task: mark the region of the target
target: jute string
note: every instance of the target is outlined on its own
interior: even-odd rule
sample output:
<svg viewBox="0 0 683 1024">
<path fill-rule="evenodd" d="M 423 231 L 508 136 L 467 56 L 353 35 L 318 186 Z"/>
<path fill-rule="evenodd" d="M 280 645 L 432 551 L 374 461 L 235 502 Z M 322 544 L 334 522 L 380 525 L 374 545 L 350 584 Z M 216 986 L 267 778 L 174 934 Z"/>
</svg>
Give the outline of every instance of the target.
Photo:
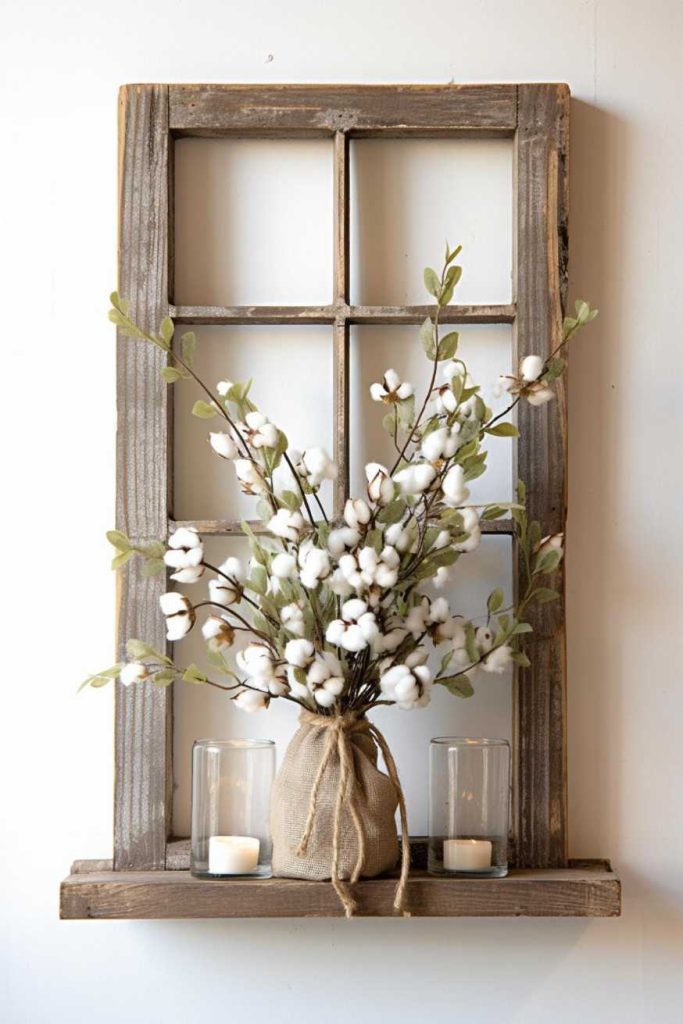
<svg viewBox="0 0 683 1024">
<path fill-rule="evenodd" d="M 297 856 L 305 856 L 314 826 L 319 792 L 323 777 L 335 749 L 339 756 L 340 774 L 335 804 L 333 824 L 333 846 L 331 870 L 331 881 L 348 917 L 353 916 L 358 906 L 347 884 L 339 876 L 339 860 L 342 811 L 345 798 L 355 827 L 358 841 L 358 856 L 349 882 L 354 885 L 361 875 L 365 858 L 366 840 L 362 819 L 358 811 L 355 774 L 353 760 L 352 735 L 365 732 L 373 737 L 383 755 L 389 778 L 395 789 L 399 806 L 402 834 L 401 870 L 393 905 L 395 912 L 408 916 L 404 903 L 410 864 L 410 849 L 406 805 L 395 762 L 385 738 L 377 726 L 354 713 L 328 717 L 303 710 L 300 716 L 301 722 L 327 732 L 326 745 L 311 790 L 306 824 L 297 851 Z"/>
</svg>

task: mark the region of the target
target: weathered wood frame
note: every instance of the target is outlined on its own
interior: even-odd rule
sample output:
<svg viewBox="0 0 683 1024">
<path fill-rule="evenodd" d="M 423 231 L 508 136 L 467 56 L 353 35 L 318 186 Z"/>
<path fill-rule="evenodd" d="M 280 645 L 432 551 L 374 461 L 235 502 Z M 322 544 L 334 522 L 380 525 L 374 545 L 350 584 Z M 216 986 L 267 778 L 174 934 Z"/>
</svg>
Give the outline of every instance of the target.
<svg viewBox="0 0 683 1024">
<path fill-rule="evenodd" d="M 167 313 L 181 324 L 267 324 L 322 323 L 332 325 L 334 344 L 334 402 L 336 457 L 340 470 L 334 501 L 338 511 L 348 493 L 348 397 L 349 329 L 352 324 L 421 323 L 428 307 L 358 307 L 349 302 L 349 139 L 353 137 L 513 137 L 515 238 L 513 303 L 500 306 L 452 306 L 441 320 L 450 323 L 512 323 L 515 361 L 529 352 L 548 353 L 560 338 L 567 277 L 567 160 L 569 88 L 561 84 L 463 86 L 131 85 L 120 90 L 120 292 L 131 299 L 134 314 L 143 325 L 155 328 Z M 334 144 L 334 275 L 332 303 L 322 307 L 190 307 L 173 305 L 173 138 L 180 136 L 332 137 Z M 565 661 L 564 600 L 534 612 L 535 643 L 532 668 L 521 671 L 515 686 L 515 757 L 513 833 L 516 865 L 523 868 L 563 868 L 567 865 Z M 149 872 L 167 868 L 171 823 L 172 738 L 172 689 L 117 686 L 114 870 Z M 163 352 L 118 338 L 118 480 L 117 525 L 137 542 L 166 536 L 172 525 L 172 408 L 159 377 Z M 566 494 L 566 406 L 564 386 L 559 384 L 557 401 L 529 412 L 525 405 L 518 410 L 523 439 L 518 444 L 515 473 L 527 483 L 530 511 L 548 534 L 564 529 Z M 140 635 L 163 648 L 164 632 L 157 608 L 165 580 L 143 578 L 133 565 L 122 576 L 118 633 L 120 646 L 129 635 Z M 203 533 L 231 534 L 239 527 L 233 522 L 197 522 Z M 510 533 L 509 523 L 495 523 L 490 532 Z"/>
</svg>

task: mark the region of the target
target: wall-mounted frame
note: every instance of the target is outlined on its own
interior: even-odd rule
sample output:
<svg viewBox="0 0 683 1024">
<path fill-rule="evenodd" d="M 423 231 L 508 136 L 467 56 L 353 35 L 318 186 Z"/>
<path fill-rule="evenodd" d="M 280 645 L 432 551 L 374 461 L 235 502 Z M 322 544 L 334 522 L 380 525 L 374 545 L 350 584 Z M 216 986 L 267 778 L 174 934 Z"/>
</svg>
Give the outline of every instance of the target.
<svg viewBox="0 0 683 1024">
<path fill-rule="evenodd" d="M 567 283 L 567 163 L 570 90 L 563 84 L 429 86 L 239 85 L 131 85 L 120 94 L 120 226 L 119 291 L 130 299 L 138 323 L 153 330 L 167 314 L 181 324 L 329 324 L 334 338 L 334 432 L 339 475 L 334 498 L 338 513 L 349 491 L 349 332 L 353 324 L 420 324 L 428 313 L 427 306 L 353 306 L 349 300 L 349 140 L 354 137 L 506 137 L 514 139 L 514 245 L 512 302 L 501 306 L 450 306 L 441 319 L 449 323 L 504 323 L 513 325 L 513 363 L 528 353 L 549 353 L 560 342 Z M 334 142 L 334 300 L 326 306 L 176 307 L 173 294 L 174 139 L 181 136 L 298 138 L 329 137 Z M 189 877 L 187 843 L 172 833 L 172 689 L 117 686 L 114 863 L 81 862 L 63 887 L 63 916 L 307 916 L 339 912 L 317 884 L 276 879 L 216 887 Z M 421 845 L 416 840 L 410 903 L 413 914 L 532 914 L 615 915 L 620 909 L 619 882 L 604 861 L 571 865 L 567 859 L 566 677 L 564 599 L 535 609 L 532 620 L 538 638 L 531 668 L 517 670 L 514 707 L 513 873 L 503 881 L 432 879 L 419 869 Z M 173 527 L 172 406 L 159 375 L 164 353 L 118 337 L 117 525 L 137 543 L 166 536 Z M 548 534 L 564 530 L 566 503 L 566 395 L 560 381 L 557 401 L 532 411 L 521 404 L 514 475 L 525 481 L 530 512 Z M 161 649 L 166 642 L 157 599 L 167 586 L 163 578 L 144 578 L 133 561 L 121 578 L 119 640 L 141 635 Z M 361 914 L 390 912 L 389 881 L 360 882 Z M 204 535 L 239 533 L 238 522 L 203 521 L 194 523 Z M 509 521 L 486 523 L 490 532 L 513 532 Z"/>
</svg>

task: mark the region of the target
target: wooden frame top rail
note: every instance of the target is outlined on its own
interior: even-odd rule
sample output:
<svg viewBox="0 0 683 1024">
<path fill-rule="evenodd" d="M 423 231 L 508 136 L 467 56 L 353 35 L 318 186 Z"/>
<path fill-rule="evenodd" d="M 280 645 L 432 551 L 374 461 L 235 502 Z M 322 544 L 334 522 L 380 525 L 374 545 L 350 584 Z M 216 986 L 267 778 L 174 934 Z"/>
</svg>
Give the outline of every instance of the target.
<svg viewBox="0 0 683 1024">
<path fill-rule="evenodd" d="M 487 85 L 292 85 L 204 85 L 169 85 L 169 129 L 174 134 L 215 136 L 228 133 L 279 136 L 295 133 L 316 136 L 328 136 L 340 131 L 364 136 L 417 133 L 427 136 L 464 134 L 511 135 L 517 126 L 517 86 L 513 84 Z"/>
</svg>

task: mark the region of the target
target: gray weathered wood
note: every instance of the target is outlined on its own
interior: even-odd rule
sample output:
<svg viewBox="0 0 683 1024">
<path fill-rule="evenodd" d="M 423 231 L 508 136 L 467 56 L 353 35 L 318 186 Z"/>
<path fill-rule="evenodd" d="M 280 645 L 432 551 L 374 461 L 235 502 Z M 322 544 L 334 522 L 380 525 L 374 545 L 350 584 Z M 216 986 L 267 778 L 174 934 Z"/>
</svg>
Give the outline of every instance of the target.
<svg viewBox="0 0 683 1024">
<path fill-rule="evenodd" d="M 178 324 L 191 325 L 243 325 L 256 324 L 275 325 L 298 324 L 333 324 L 344 318 L 351 324 L 420 324 L 434 311 L 432 306 L 350 306 L 344 302 L 338 302 L 325 306 L 304 307 L 292 306 L 247 306 L 229 307 L 207 306 L 170 306 L 170 315 Z M 511 304 L 494 305 L 452 305 L 440 313 L 440 322 L 445 324 L 462 323 L 485 324 L 492 323 L 511 324 L 515 317 L 515 307 Z"/>
<path fill-rule="evenodd" d="M 560 344 L 567 263 L 567 163 L 569 92 L 567 85 L 519 85 L 518 126 L 515 149 L 517 222 L 515 271 L 517 314 L 514 331 L 514 360 L 533 352 L 546 356 Z M 515 753 L 514 817 L 517 866 L 562 867 L 567 858 L 565 595 L 560 601 L 534 608 L 528 616 L 535 630 L 531 668 L 519 670 L 515 691 Z M 564 380 L 557 382 L 557 400 L 536 409 L 522 401 L 517 412 L 522 439 L 518 447 L 517 476 L 526 483 L 529 517 L 540 520 L 544 535 L 564 531 L 566 507 L 566 398 Z M 565 591 L 561 571 L 558 588 Z"/>
<path fill-rule="evenodd" d="M 242 521 L 234 520 L 172 520 L 169 525 L 172 531 L 180 527 L 194 527 L 201 535 L 212 536 L 245 536 L 242 527 Z M 481 532 L 485 534 L 508 535 L 512 536 L 514 532 L 514 525 L 510 519 L 503 519 L 481 523 Z M 254 533 L 266 533 L 266 528 L 262 520 L 249 520 L 248 524 Z M 341 525 L 341 520 L 337 517 L 337 525 Z"/>
<path fill-rule="evenodd" d="M 512 134 L 516 125 L 516 85 L 278 85 L 205 85 L 170 85 L 170 127 L 175 134 L 216 135 L 231 133 L 283 136 L 328 135 L 341 131 L 357 134 L 390 134 L 453 135 L 459 132 L 485 134 Z"/>
<path fill-rule="evenodd" d="M 350 259 L 349 238 L 349 139 L 344 131 L 336 131 L 334 138 L 333 171 L 334 182 L 333 195 L 333 296 L 335 304 L 343 309 L 336 317 L 333 329 L 333 419 L 334 459 L 337 466 L 337 477 L 334 484 L 334 514 L 339 516 L 349 495 L 350 468 L 349 463 L 349 422 L 350 392 L 349 377 L 350 333 L 347 312 L 349 300 L 349 263 Z"/>
<path fill-rule="evenodd" d="M 119 293 L 131 300 L 132 313 L 143 328 L 156 329 L 168 309 L 169 166 L 168 87 L 151 85 L 125 87 L 120 94 L 120 188 Z M 163 868 L 170 811 L 172 690 L 143 687 L 125 688 L 116 683 L 114 862 L 117 869 Z M 167 497 L 169 490 L 169 412 L 165 388 L 160 385 L 159 371 L 164 362 L 163 353 L 147 344 L 119 337 L 117 345 L 117 523 L 137 544 L 165 537 L 167 528 Z M 117 630 L 120 656 L 128 637 L 140 637 L 163 650 L 165 633 L 157 601 L 165 588 L 164 577 L 147 579 L 141 575 L 139 564 L 133 561 L 119 573 L 120 599 Z"/>
<path fill-rule="evenodd" d="M 154 872 L 99 872 L 74 874 L 62 882 L 60 912 L 62 919 L 267 918 L 295 917 L 306 918 L 343 916 L 343 909 L 330 883 L 283 879 L 214 881 L 194 878 L 186 871 L 158 871 Z M 413 872 L 408 883 L 406 903 L 412 917 L 478 916 L 489 917 L 612 917 L 620 915 L 620 881 L 601 861 L 595 867 L 559 870 L 515 870 L 505 879 L 448 879 L 433 877 L 422 871 Z M 359 916 L 391 916 L 396 884 L 395 877 L 363 880 L 353 888 L 359 904 Z"/>
</svg>

